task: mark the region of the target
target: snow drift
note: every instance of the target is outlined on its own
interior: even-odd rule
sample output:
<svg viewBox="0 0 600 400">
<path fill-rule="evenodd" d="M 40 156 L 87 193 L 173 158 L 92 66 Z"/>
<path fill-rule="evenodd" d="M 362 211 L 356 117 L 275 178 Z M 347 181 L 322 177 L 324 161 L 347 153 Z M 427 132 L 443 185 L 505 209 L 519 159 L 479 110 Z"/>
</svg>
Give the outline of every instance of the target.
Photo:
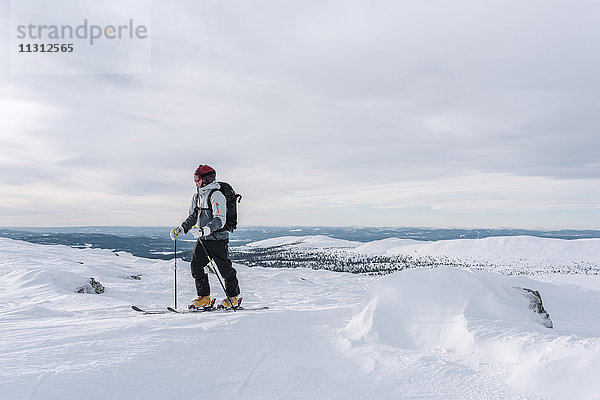
<svg viewBox="0 0 600 400">
<path fill-rule="evenodd" d="M 538 282 L 522 277 L 513 277 L 477 270 L 441 267 L 434 269 L 411 269 L 384 276 L 369 288 L 358 311 L 343 330 L 343 334 L 352 342 L 375 348 L 383 345 L 410 351 L 418 351 L 434 354 L 451 354 L 462 362 L 467 359 L 496 363 L 507 368 L 508 382 L 524 392 L 551 398 L 597 399 L 600 392 L 597 377 L 600 372 L 600 293 L 572 287 Z M 554 309 L 559 319 L 559 332 L 544 326 L 544 317 L 531 309 L 529 292 L 522 290 L 523 285 L 534 288 L 542 287 L 542 298 L 546 292 L 551 300 L 549 310 L 551 317 Z M 581 319 L 573 316 L 586 309 L 588 314 Z M 586 297 L 587 305 L 583 305 L 576 298 Z"/>
<path fill-rule="evenodd" d="M 361 311 L 350 321 L 345 330 L 350 339 L 394 345 L 408 349 L 442 347 L 453 352 L 470 352 L 475 350 L 474 334 L 468 330 L 469 321 L 481 321 L 485 320 L 497 325 L 511 326 L 537 331 L 543 322 L 543 317 L 531 310 L 529 297 L 519 287 L 515 287 L 512 279 L 497 274 L 471 270 L 446 267 L 433 269 L 411 269 L 386 276 L 373 285 L 368 291 Z"/>
</svg>

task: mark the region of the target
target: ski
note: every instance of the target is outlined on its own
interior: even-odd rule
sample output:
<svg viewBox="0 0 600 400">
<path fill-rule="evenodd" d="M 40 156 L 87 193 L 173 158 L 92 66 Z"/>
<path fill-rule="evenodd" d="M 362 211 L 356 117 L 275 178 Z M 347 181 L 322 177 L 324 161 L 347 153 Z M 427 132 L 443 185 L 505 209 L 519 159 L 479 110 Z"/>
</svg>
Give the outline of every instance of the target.
<svg viewBox="0 0 600 400">
<path fill-rule="evenodd" d="M 266 310 L 270 308 L 266 306 L 247 308 L 241 307 L 241 306 L 234 309 L 230 308 L 205 308 L 197 310 L 177 310 L 171 307 L 167 307 L 168 311 L 181 314 L 186 313 L 204 313 L 206 312 L 225 313 L 241 311 L 253 311 Z"/>
<path fill-rule="evenodd" d="M 197 313 L 210 312 L 216 310 L 215 308 L 206 308 L 195 310 L 187 309 L 189 310 L 178 310 L 172 307 L 167 307 L 168 312 L 177 313 Z"/>
<path fill-rule="evenodd" d="M 144 314 L 164 314 L 169 312 L 165 310 L 146 310 L 141 308 L 134 305 L 132 305 L 132 309 L 138 312 L 140 312 Z"/>
</svg>

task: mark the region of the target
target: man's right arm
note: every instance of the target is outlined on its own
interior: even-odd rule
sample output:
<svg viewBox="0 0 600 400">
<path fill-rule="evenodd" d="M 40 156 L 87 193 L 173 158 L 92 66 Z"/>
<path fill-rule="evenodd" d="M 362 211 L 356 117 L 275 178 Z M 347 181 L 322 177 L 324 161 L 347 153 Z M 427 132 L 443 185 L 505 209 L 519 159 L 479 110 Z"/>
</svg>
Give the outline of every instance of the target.
<svg viewBox="0 0 600 400">
<path fill-rule="evenodd" d="M 184 230 L 184 233 L 186 233 L 197 223 L 198 213 L 198 209 L 196 205 L 196 196 L 198 195 L 193 195 L 189 211 L 189 215 L 186 219 L 181 225 Z"/>
</svg>

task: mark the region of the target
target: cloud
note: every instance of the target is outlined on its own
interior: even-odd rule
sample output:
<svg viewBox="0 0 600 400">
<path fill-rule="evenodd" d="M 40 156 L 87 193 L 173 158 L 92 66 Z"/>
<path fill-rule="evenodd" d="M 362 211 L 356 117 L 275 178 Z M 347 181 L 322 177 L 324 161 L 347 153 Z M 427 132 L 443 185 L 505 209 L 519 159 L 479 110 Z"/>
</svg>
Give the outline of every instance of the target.
<svg viewBox="0 0 600 400">
<path fill-rule="evenodd" d="M 79 224 L 98 224 L 108 212 L 121 215 L 122 224 L 135 223 L 123 212 L 134 199 L 182 199 L 157 205 L 162 217 L 147 224 L 176 223 L 193 190 L 192 173 L 199 162 L 211 164 L 246 195 L 252 222 L 280 220 L 282 224 L 319 214 L 321 223 L 371 224 L 371 217 L 355 217 L 356 206 L 390 210 L 379 215 L 377 225 L 400 209 L 428 209 L 441 222 L 454 223 L 449 213 L 459 213 L 473 225 L 505 212 L 597 210 L 592 201 L 600 186 L 598 159 L 600 118 L 595 109 L 600 61 L 596 3 L 520 2 L 477 4 L 470 2 L 373 2 L 354 1 L 258 2 L 229 4 L 210 2 L 152 3 L 152 73 L 133 75 L 0 75 L 3 117 L 0 122 L 2 150 L 2 197 L 13 203 L 29 192 L 22 186 L 51 185 L 42 197 L 57 204 L 77 190 L 105 194 L 102 208 L 84 215 Z M 593 222 L 577 213 L 578 223 L 596 227 Z M 513 215 L 507 225 L 520 226 L 522 218 Z M 302 205 L 302 217 L 292 217 L 292 210 Z M 59 222 L 59 208 L 47 210 Z M 419 210 L 414 215 L 433 221 Z"/>
</svg>

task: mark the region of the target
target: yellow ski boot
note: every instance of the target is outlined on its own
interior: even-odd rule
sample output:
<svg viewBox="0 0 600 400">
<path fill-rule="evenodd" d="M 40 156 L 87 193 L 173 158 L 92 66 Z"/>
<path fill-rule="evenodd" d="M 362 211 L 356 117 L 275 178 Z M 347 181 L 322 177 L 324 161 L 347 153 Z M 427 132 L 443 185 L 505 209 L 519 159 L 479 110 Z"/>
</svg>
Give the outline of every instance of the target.
<svg viewBox="0 0 600 400">
<path fill-rule="evenodd" d="M 213 299 L 212 302 L 210 296 L 201 296 L 196 299 L 192 301 L 192 302 L 188 307 L 188 309 L 193 310 L 199 310 L 204 309 L 208 310 L 212 309 L 214 303 Z"/>
<path fill-rule="evenodd" d="M 240 299 L 236 296 L 232 297 L 223 299 L 218 308 L 222 308 L 227 309 L 236 308 L 240 307 L 241 299 Z"/>
</svg>

